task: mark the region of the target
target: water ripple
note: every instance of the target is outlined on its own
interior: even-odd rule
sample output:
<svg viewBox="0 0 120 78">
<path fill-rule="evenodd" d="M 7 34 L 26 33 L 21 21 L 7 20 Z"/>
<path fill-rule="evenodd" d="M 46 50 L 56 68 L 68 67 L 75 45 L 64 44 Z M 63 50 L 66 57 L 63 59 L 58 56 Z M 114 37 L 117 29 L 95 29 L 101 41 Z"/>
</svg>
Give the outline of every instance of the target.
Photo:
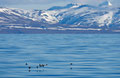
<svg viewBox="0 0 120 78">
<path fill-rule="evenodd" d="M 53 34 L 55 35 L 50 34 L 22 35 L 24 34 L 16 35 L 7 35 L 1 34 L 0 37 L 0 78 L 34 78 L 32 77 L 39 78 L 120 78 L 120 38 L 119 34 L 92 34 L 79 34 L 75 35 L 65 34 Z M 36 68 L 39 64 L 48 64 L 48 66 Z M 29 63 L 26 66 L 25 63 Z M 30 65 L 31 69 L 28 68 Z"/>
</svg>

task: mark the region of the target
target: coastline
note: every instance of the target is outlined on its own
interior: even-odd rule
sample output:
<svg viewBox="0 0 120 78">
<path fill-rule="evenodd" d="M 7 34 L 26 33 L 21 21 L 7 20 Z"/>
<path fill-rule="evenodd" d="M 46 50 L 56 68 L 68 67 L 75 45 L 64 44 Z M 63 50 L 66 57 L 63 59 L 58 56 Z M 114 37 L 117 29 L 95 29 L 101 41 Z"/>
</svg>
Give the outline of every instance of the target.
<svg viewBox="0 0 120 78">
<path fill-rule="evenodd" d="M 114 34 L 118 33 L 119 35 L 120 32 L 118 31 L 119 32 L 115 32 L 118 30 L 103 30 L 99 31 L 93 30 L 44 30 L 30 29 L 2 29 L 1 31 L 0 29 L 0 34 Z"/>
</svg>

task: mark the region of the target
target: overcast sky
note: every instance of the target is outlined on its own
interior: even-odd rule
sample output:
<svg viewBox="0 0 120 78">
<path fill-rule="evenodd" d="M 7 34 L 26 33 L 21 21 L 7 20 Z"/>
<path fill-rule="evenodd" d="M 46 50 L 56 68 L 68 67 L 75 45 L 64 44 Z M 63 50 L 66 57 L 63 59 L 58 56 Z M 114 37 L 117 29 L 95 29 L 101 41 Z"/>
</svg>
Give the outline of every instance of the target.
<svg viewBox="0 0 120 78">
<path fill-rule="evenodd" d="M 104 1 L 106 0 L 0 0 L 0 6 L 2 6 L 14 8 L 30 9 L 46 9 L 52 6 L 59 6 L 66 5 L 66 4 L 74 2 L 75 3 L 79 3 L 86 4 L 95 5 L 95 6 L 103 2 Z M 120 0 L 108 0 L 115 6 L 120 6 Z"/>
</svg>

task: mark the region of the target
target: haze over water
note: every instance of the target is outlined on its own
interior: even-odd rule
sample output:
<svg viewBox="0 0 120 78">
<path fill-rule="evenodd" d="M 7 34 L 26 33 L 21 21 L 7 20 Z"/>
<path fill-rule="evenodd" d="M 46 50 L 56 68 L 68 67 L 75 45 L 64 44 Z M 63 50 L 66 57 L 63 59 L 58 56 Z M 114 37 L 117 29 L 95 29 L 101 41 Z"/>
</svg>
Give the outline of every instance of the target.
<svg viewBox="0 0 120 78">
<path fill-rule="evenodd" d="M 0 37 L 0 78 L 120 78 L 120 35 L 118 34 L 70 34 L 47 34 L 21 35 L 23 34 L 19 35 L 18 34 L 14 35 L 9 35 L 1 34 Z M 42 67 L 37 69 L 36 66 L 39 64 L 48 64 L 48 66 Z M 28 66 L 31 66 L 31 70 L 29 72 Z M 25 63 L 29 63 L 26 66 Z M 69 64 L 72 63 L 72 65 Z"/>
</svg>

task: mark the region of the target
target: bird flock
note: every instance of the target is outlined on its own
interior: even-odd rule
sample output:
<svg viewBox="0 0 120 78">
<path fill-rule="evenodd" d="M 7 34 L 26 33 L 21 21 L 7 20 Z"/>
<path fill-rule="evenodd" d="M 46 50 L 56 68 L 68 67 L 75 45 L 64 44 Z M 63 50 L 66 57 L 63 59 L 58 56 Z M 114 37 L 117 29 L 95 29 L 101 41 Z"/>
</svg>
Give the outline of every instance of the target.
<svg viewBox="0 0 120 78">
<path fill-rule="evenodd" d="M 38 64 L 36 67 L 37 69 L 43 67 L 48 66 L 48 64 Z M 29 72 L 30 72 L 32 67 L 28 65 L 30 64 L 26 63 L 25 64 L 28 68 Z M 72 64 L 74 63 L 70 63 L 70 66 L 74 65 Z M 72 69 L 72 68 L 73 67 L 69 68 Z"/>
</svg>

